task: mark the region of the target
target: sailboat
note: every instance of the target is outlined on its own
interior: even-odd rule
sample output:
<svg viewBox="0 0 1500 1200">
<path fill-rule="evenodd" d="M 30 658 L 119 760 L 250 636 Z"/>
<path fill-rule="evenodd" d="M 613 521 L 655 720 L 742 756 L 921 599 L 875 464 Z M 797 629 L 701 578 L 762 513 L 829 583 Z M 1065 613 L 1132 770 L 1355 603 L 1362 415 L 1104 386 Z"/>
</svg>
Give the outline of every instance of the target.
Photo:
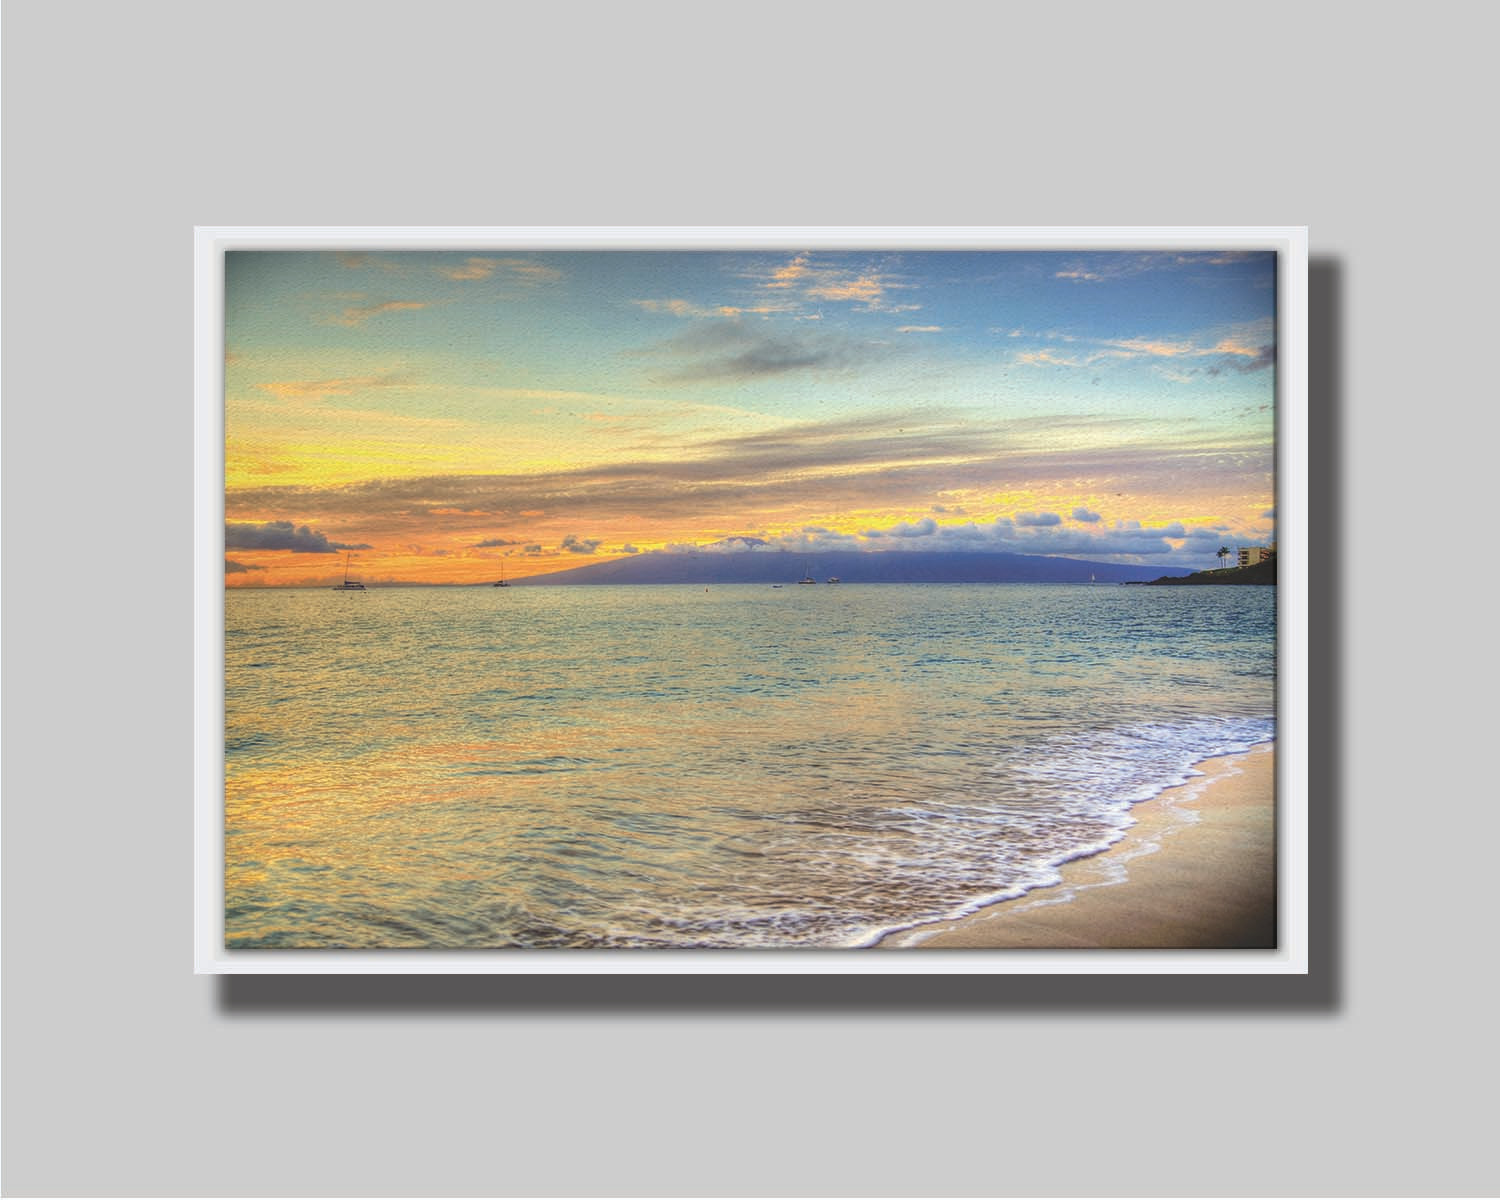
<svg viewBox="0 0 1500 1200">
<path fill-rule="evenodd" d="M 494 587 L 506 587 L 511 586 L 504 580 L 504 565 L 502 560 L 500 565 L 501 571 L 501 578 L 492 585 Z"/>
<path fill-rule="evenodd" d="M 332 590 L 341 591 L 365 591 L 366 587 L 362 582 L 349 580 L 349 565 L 352 551 L 346 557 L 346 567 L 343 582 L 339 585 L 333 585 Z"/>
<path fill-rule="evenodd" d="M 812 585 L 817 582 L 811 575 L 806 563 L 804 565 L 804 576 L 796 582 L 800 585 Z"/>
</svg>

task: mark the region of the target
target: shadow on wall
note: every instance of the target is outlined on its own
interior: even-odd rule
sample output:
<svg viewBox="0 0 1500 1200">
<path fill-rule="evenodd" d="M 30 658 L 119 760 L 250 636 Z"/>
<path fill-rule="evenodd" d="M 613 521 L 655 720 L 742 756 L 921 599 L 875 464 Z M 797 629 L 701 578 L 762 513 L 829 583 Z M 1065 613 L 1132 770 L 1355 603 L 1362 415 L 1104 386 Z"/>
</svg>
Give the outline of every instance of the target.
<svg viewBox="0 0 1500 1200">
<path fill-rule="evenodd" d="M 1345 585 L 1342 537 L 1344 480 L 1344 279 L 1339 260 L 1316 256 L 1309 263 L 1309 513 L 1308 579 L 1309 711 L 1308 739 L 1310 971 L 1306 976 L 1153 975 L 1071 976 L 738 976 L 223 976 L 215 981 L 219 1009 L 227 1016 L 465 1013 L 472 1014 L 679 1014 L 1030 1013 L 1335 1013 L 1341 1008 L 1343 967 L 1343 849 L 1341 844 L 1344 748 L 1342 611 Z"/>
</svg>

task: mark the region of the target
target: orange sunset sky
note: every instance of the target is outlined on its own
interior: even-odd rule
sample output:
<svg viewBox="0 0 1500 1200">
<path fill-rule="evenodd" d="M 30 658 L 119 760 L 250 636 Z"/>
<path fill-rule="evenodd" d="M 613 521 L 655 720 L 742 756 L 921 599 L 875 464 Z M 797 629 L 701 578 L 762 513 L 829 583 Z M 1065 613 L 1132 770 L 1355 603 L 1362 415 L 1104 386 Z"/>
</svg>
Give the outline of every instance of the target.
<svg viewBox="0 0 1500 1200">
<path fill-rule="evenodd" d="M 292 586 L 336 583 L 350 557 L 353 575 L 370 583 L 483 583 L 562 570 L 623 555 L 701 548 L 740 535 L 792 550 L 994 550 L 1198 568 L 1216 565 L 1217 548 L 1274 541 L 1275 255 L 1269 252 L 815 251 L 229 252 L 225 280 L 226 585 Z"/>
</svg>

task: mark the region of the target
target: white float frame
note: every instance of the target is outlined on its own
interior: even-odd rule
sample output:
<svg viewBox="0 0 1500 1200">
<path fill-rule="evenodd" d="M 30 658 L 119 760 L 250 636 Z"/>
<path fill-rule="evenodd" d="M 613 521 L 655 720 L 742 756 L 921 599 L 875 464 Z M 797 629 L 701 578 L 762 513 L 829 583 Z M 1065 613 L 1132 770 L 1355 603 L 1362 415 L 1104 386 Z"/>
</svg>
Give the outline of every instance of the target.
<svg viewBox="0 0 1500 1200">
<path fill-rule="evenodd" d="M 395 228 L 197 227 L 195 233 L 194 819 L 195 875 L 194 965 L 196 973 L 323 974 L 1049 974 L 1309 974 L 1308 801 L 1308 272 L 1306 227 L 977 227 Z M 224 464 L 224 254 L 231 250 L 430 250 L 775 249 L 799 250 L 1269 250 L 1277 252 L 1277 466 L 1278 610 L 1277 821 L 1279 937 L 1276 950 L 956 950 L 902 951 L 814 950 L 305 950 L 227 949 L 224 944 L 224 595 L 223 578 Z"/>
</svg>

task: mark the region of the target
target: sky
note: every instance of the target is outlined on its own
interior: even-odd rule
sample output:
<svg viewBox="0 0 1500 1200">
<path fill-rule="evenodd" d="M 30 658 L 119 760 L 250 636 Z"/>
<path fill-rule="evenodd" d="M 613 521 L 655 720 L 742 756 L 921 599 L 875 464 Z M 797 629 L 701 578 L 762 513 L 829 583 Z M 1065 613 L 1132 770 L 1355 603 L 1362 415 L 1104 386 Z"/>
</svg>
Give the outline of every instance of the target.
<svg viewBox="0 0 1500 1200">
<path fill-rule="evenodd" d="M 480 583 L 545 573 L 633 554 L 692 549 L 702 552 L 992 550 L 1158 565 L 1218 566 L 1217 549 L 1274 542 L 1275 253 L 1207 251 L 837 251 L 789 249 L 733 251 L 228 252 L 225 277 L 226 585 L 295 586 L 338 582 L 345 570 L 365 582 Z"/>
</svg>

